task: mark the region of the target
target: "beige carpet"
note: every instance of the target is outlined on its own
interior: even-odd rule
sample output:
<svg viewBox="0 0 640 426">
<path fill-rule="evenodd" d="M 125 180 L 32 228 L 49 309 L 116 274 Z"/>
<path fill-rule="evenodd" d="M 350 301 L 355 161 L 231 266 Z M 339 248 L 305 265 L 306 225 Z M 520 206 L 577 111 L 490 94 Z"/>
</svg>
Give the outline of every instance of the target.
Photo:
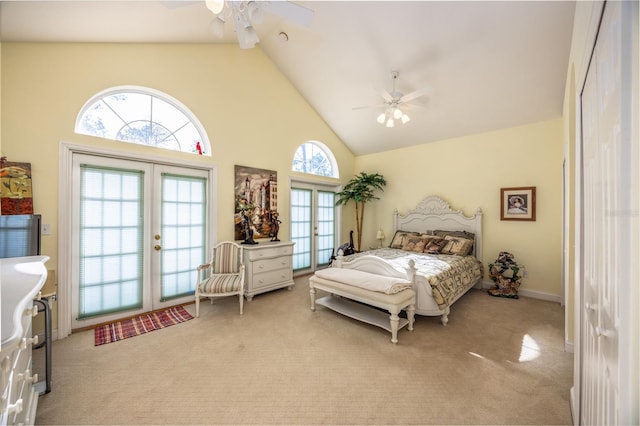
<svg viewBox="0 0 640 426">
<path fill-rule="evenodd" d="M 569 392 L 572 382 L 573 354 L 563 352 L 563 309 L 556 303 L 526 298 L 516 300 L 490 297 L 485 291 L 472 290 L 453 306 L 448 327 L 441 326 L 438 318 L 417 316 L 414 332 L 401 329 L 397 346 L 391 343 L 388 331 L 347 318 L 320 306 L 315 313 L 309 310 L 307 277 L 301 277 L 292 291 L 280 290 L 256 296 L 252 302 L 245 302 L 245 315 L 239 316 L 236 297 L 201 304 L 201 317 L 172 327 L 95 348 L 92 330 L 74 334 L 53 344 L 53 392 L 39 398 L 36 424 L 444 424 L 570 424 Z M 35 365 L 41 365 L 42 349 L 34 352 Z M 186 309 L 194 313 L 193 304 Z"/>
</svg>

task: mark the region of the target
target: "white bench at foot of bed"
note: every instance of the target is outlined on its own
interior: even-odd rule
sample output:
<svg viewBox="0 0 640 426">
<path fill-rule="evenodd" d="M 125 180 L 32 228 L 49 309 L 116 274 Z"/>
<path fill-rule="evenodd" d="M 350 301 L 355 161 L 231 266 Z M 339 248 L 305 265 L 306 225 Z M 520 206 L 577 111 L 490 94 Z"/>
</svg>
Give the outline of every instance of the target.
<svg viewBox="0 0 640 426">
<path fill-rule="evenodd" d="M 382 292 L 369 290 L 359 287 L 319 277 L 315 275 L 309 278 L 309 284 L 311 303 L 311 310 L 315 312 L 315 305 L 319 304 L 344 315 L 382 328 L 392 333 L 391 340 L 394 344 L 398 342 L 397 336 L 398 330 L 407 325 L 412 332 L 415 316 L 416 293 L 411 289 L 406 289 L 394 294 L 387 294 Z M 316 300 L 316 289 L 323 290 L 331 294 Z M 400 318 L 399 313 L 403 310 L 407 310 L 407 319 Z M 371 307 L 373 306 L 387 310 L 390 315 Z"/>
</svg>

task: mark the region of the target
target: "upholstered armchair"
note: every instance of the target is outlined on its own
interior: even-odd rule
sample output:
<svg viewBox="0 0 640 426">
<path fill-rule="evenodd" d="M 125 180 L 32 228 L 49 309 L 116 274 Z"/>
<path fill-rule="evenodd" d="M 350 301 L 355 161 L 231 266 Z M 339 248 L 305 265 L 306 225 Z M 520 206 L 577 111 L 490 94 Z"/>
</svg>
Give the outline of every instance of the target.
<svg viewBox="0 0 640 426">
<path fill-rule="evenodd" d="M 244 272 L 243 247 L 235 242 L 229 241 L 224 241 L 217 244 L 212 250 L 212 255 L 210 263 L 204 264 L 197 267 L 197 280 L 195 292 L 196 317 L 199 317 L 200 299 L 207 296 L 213 304 L 213 298 L 232 296 L 237 295 L 239 299 L 240 310 L 240 314 L 243 315 Z"/>
</svg>

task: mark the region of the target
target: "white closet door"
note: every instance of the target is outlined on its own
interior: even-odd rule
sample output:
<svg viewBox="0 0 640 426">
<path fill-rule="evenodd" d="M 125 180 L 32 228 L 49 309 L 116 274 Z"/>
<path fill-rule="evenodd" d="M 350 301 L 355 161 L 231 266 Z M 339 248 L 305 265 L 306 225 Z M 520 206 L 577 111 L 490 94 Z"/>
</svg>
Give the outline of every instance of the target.
<svg viewBox="0 0 640 426">
<path fill-rule="evenodd" d="M 625 65 L 622 52 L 632 52 L 628 31 L 632 17 L 630 3 L 610 1 L 606 3 L 600 28 L 581 98 L 582 124 L 582 263 L 583 267 L 582 294 L 583 309 L 580 326 L 581 355 L 580 382 L 580 419 L 575 419 L 578 424 L 606 425 L 627 424 L 631 411 L 625 395 L 629 389 L 629 374 L 631 346 L 628 320 L 631 306 L 623 302 L 634 293 L 630 287 L 637 284 L 637 278 L 631 275 L 635 263 L 631 243 L 632 216 L 633 185 L 631 181 L 633 167 L 637 166 L 637 159 L 632 159 L 631 125 L 628 113 L 631 109 L 628 92 L 632 86 L 628 63 Z"/>
</svg>

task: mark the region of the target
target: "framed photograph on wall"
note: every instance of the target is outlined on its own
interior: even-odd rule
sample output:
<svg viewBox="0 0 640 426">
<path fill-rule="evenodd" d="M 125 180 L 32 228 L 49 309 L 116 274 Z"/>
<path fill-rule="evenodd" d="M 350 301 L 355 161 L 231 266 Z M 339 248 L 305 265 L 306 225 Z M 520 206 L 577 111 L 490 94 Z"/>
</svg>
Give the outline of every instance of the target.
<svg viewBox="0 0 640 426">
<path fill-rule="evenodd" d="M 501 214 L 501 220 L 536 221 L 536 187 L 515 187 L 513 188 L 501 188 L 501 206 L 500 210 Z"/>
</svg>

